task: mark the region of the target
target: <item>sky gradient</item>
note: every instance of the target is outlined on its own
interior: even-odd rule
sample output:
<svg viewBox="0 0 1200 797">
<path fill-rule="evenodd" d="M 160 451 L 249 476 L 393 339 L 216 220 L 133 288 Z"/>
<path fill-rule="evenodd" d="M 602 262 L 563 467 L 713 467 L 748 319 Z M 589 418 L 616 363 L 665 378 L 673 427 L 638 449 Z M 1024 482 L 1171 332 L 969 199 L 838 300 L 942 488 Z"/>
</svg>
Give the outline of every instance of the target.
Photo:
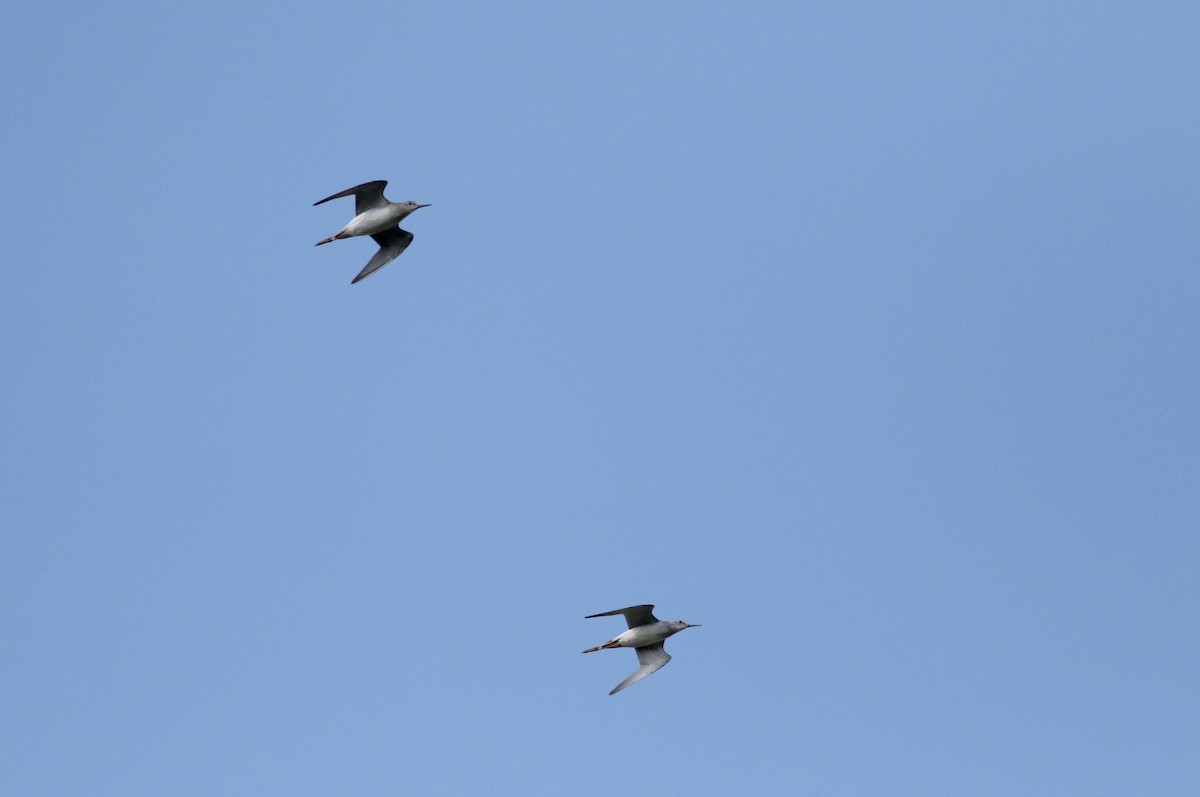
<svg viewBox="0 0 1200 797">
<path fill-rule="evenodd" d="M 1200 793 L 1200 479 L 1199 220 L 1200 6 L 1181 2 L 689 4 L 216 3 L 24 4 L 1 27 L 6 288 L 0 294 L 2 461 L 0 468 L 0 793 L 54 796 L 420 794 L 1107 795 Z M 351 288 L 376 246 L 364 238 L 313 247 L 350 220 L 352 200 L 313 201 L 374 178 L 389 180 L 388 198 L 431 204 L 404 222 L 416 239 L 398 260 Z M 653 602 L 660 617 L 703 624 L 667 641 L 670 665 L 612 698 L 606 693 L 637 665 L 629 650 L 578 655 L 622 630 L 620 619 L 584 615 Z"/>
</svg>

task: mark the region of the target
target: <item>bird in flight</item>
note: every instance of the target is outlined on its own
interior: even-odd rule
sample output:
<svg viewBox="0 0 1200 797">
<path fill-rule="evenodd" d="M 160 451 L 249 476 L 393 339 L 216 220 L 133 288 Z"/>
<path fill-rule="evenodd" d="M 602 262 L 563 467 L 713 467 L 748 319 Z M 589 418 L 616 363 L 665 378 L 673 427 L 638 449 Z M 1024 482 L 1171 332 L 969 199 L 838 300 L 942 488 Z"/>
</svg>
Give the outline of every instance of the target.
<svg viewBox="0 0 1200 797">
<path fill-rule="evenodd" d="M 672 657 L 664 651 L 664 640 L 688 627 L 700 627 L 680 620 L 660 621 L 652 613 L 654 605 L 639 605 L 588 616 L 584 619 L 618 615 L 623 615 L 629 629 L 604 644 L 582 651 L 588 653 L 610 648 L 627 647 L 634 648 L 640 664 L 638 668 L 610 692 L 610 696 L 664 667 Z"/>
<path fill-rule="evenodd" d="M 340 239 L 370 234 L 380 248 L 353 280 L 353 285 L 378 270 L 401 254 L 413 240 L 413 234 L 398 227 L 398 223 L 417 209 L 430 206 L 409 201 L 396 203 L 388 201 L 382 193 L 388 181 L 376 180 L 353 187 L 316 202 L 314 206 L 339 198 L 353 195 L 356 199 L 355 216 L 349 223 L 333 236 L 318 242 L 318 246 Z"/>
</svg>

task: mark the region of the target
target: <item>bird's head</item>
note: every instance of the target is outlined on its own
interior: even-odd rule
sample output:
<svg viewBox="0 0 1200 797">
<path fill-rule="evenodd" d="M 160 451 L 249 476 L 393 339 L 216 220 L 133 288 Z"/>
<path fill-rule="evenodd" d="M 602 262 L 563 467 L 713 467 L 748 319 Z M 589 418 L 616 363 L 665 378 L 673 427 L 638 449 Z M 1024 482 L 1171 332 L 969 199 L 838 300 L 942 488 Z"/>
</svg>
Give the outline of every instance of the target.
<svg viewBox="0 0 1200 797">
<path fill-rule="evenodd" d="M 421 208 L 431 206 L 428 204 L 421 204 L 410 201 L 406 201 L 398 204 L 403 212 L 402 218 Z"/>
<path fill-rule="evenodd" d="M 676 633 L 690 627 L 699 627 L 699 624 L 690 624 L 681 620 L 674 620 L 672 621 L 667 621 L 669 626 L 673 629 L 673 633 Z"/>
</svg>

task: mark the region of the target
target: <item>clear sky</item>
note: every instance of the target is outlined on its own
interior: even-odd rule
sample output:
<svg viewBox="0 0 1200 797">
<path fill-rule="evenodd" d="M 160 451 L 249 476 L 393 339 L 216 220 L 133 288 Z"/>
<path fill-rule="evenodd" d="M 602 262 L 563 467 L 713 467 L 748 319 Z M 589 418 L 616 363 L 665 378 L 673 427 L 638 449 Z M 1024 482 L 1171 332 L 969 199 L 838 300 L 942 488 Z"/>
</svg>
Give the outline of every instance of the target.
<svg viewBox="0 0 1200 797">
<path fill-rule="evenodd" d="M 23 797 L 402 795 L 1200 795 L 1200 147 L 1200 5 L 1192 2 L 819 3 L 214 3 L 18 3 L 0 29 L 4 245 L 0 465 L 0 793 Z M 404 223 L 416 239 L 401 258 L 357 286 L 349 283 L 376 248 L 364 238 L 313 248 L 352 217 L 353 200 L 311 203 L 359 182 L 387 178 L 389 198 L 431 203 Z M 669 640 L 669 666 L 612 698 L 606 693 L 637 665 L 632 651 L 579 652 L 622 631 L 621 619 L 582 617 L 639 602 L 701 626 Z"/>
</svg>

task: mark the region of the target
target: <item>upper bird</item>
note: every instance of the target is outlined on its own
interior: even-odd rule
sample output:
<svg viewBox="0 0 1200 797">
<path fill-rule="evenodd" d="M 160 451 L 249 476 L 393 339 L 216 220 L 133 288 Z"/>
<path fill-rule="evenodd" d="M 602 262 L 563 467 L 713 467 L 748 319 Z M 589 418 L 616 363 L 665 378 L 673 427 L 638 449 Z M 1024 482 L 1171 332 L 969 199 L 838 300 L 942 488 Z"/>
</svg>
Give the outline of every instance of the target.
<svg viewBox="0 0 1200 797">
<path fill-rule="evenodd" d="M 624 615 L 629 629 L 602 645 L 584 650 L 583 654 L 609 648 L 626 647 L 634 648 L 641 666 L 611 691 L 610 696 L 657 671 L 668 663 L 672 657 L 664 651 L 664 640 L 688 627 L 700 627 L 680 620 L 660 621 L 652 614 L 653 605 L 639 605 L 588 616 L 584 619 L 617 615 Z"/>
<path fill-rule="evenodd" d="M 317 247 L 341 238 L 370 235 L 381 248 L 351 282 L 356 283 L 378 270 L 401 254 L 413 239 L 413 234 L 398 227 L 398 223 L 417 209 L 430 206 L 409 201 L 397 203 L 388 201 L 382 193 L 388 181 L 376 180 L 353 187 L 316 202 L 314 206 L 339 198 L 354 195 L 356 199 L 356 216 L 336 234 L 317 243 Z"/>
</svg>

